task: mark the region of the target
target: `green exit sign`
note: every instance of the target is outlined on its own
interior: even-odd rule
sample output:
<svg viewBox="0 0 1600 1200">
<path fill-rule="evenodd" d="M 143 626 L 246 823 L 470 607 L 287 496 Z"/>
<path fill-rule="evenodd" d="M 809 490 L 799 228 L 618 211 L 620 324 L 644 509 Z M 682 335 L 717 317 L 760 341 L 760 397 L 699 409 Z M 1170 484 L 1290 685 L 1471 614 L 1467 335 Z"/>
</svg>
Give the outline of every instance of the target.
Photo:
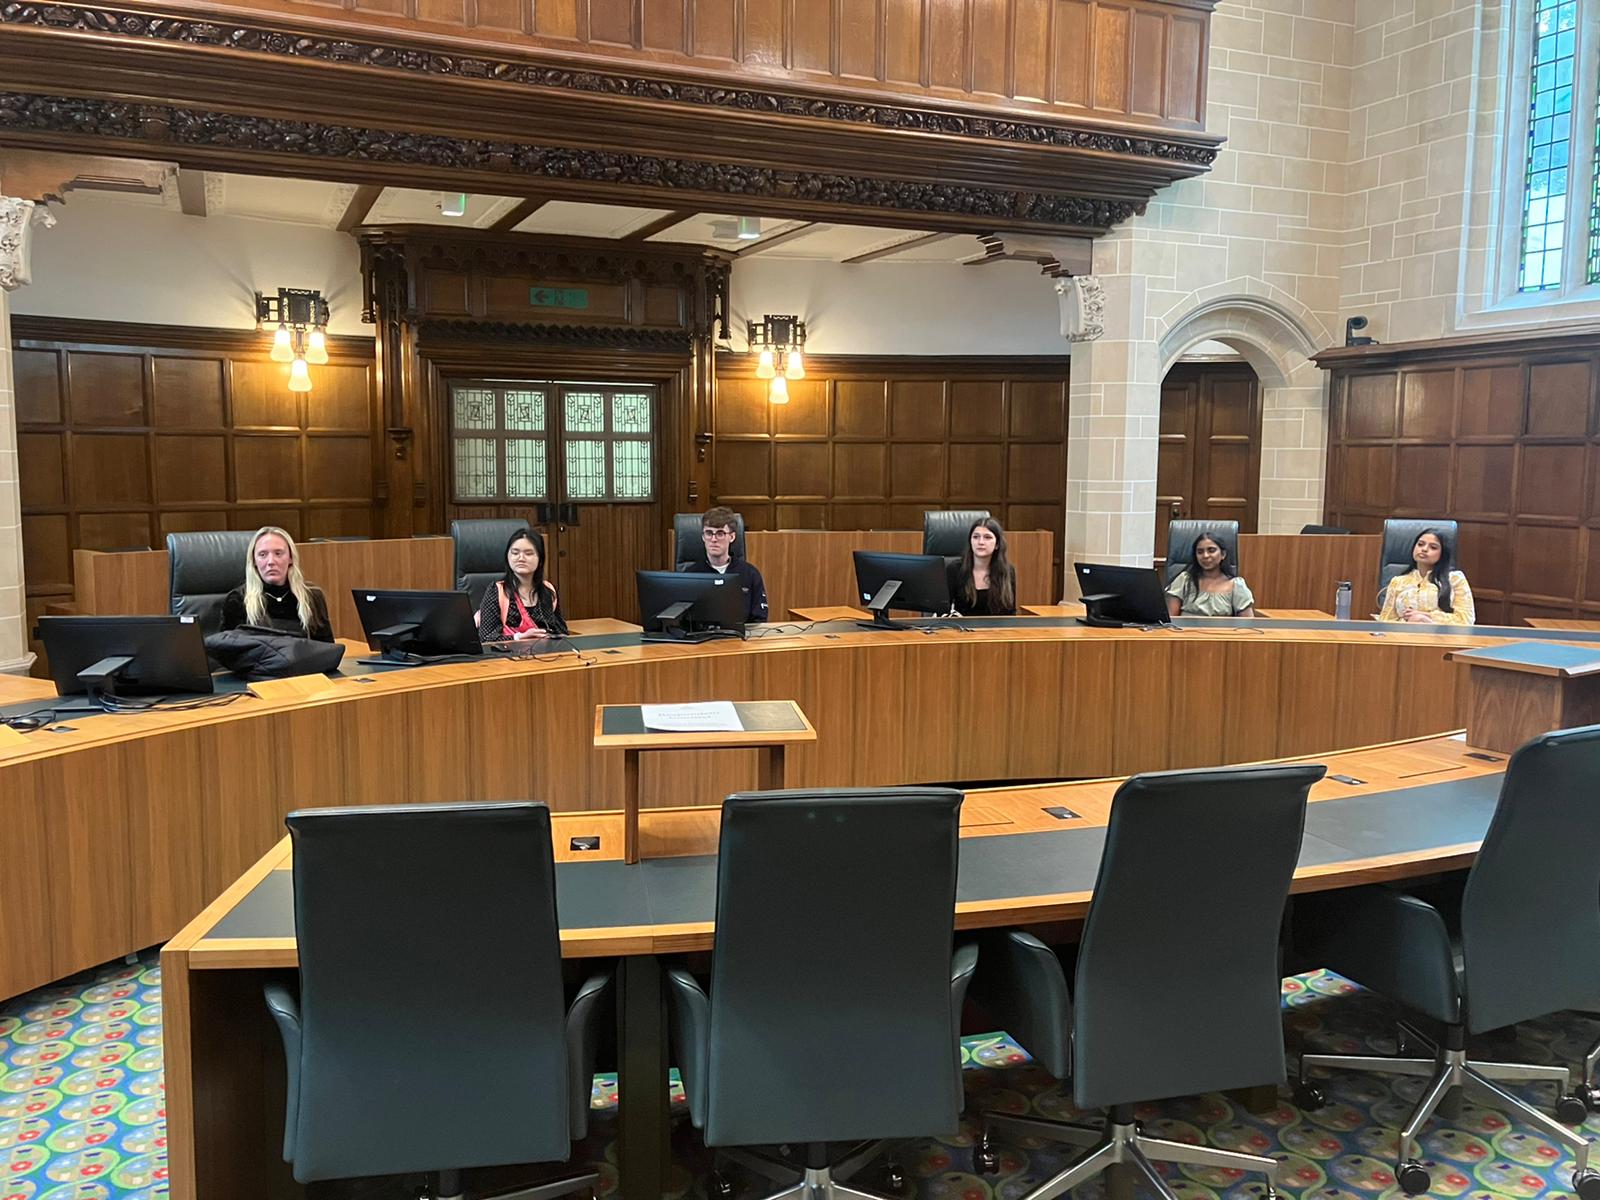
<svg viewBox="0 0 1600 1200">
<path fill-rule="evenodd" d="M 575 288 L 564 288 L 530 287 L 529 300 L 530 306 L 538 308 L 587 309 L 589 302 L 589 294 L 587 289 Z"/>
</svg>

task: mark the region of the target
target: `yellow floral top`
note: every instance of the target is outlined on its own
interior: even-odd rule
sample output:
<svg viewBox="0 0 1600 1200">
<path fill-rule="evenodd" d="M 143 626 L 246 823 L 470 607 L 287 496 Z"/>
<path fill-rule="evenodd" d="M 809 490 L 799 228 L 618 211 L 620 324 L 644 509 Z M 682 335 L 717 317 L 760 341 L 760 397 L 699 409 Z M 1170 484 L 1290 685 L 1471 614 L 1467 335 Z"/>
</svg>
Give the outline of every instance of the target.
<svg viewBox="0 0 1600 1200">
<path fill-rule="evenodd" d="M 1439 611 L 1437 587 L 1431 580 L 1426 580 L 1414 569 L 1391 580 L 1385 592 L 1378 618 L 1384 621 L 1402 622 L 1406 609 L 1415 609 L 1424 613 L 1435 623 L 1468 625 L 1475 624 L 1475 606 L 1468 581 L 1462 572 L 1453 570 L 1450 574 L 1452 612 Z"/>
</svg>

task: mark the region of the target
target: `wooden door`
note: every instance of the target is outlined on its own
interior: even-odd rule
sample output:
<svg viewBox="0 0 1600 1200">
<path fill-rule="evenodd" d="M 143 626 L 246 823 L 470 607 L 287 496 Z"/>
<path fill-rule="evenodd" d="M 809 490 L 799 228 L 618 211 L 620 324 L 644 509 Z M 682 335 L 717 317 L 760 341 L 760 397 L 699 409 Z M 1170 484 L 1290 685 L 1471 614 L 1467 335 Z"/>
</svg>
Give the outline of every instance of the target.
<svg viewBox="0 0 1600 1200">
<path fill-rule="evenodd" d="M 1162 383 L 1157 474 L 1157 499 L 1154 555 L 1158 565 L 1165 562 L 1168 523 L 1174 519 L 1238 520 L 1241 534 L 1256 532 L 1259 494 L 1261 415 L 1259 382 L 1248 364 L 1178 364 Z"/>
</svg>

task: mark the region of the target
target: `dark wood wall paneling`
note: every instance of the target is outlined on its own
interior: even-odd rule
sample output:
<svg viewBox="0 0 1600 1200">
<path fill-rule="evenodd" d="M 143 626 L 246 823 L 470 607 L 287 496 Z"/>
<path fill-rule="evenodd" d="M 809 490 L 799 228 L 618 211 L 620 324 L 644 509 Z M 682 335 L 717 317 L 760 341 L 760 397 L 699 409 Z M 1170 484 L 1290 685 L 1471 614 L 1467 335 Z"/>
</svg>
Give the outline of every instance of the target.
<svg viewBox="0 0 1600 1200">
<path fill-rule="evenodd" d="M 1332 371 L 1327 520 L 1361 531 L 1380 531 L 1385 516 L 1452 517 L 1460 522 L 1460 560 L 1474 589 L 1480 622 L 1517 622 L 1526 617 L 1600 616 L 1600 356 L 1593 333 L 1582 336 L 1468 340 L 1324 353 L 1317 361 Z"/>
<path fill-rule="evenodd" d="M 371 342 L 358 336 L 329 338 L 330 364 L 312 367 L 313 391 L 302 395 L 287 391 L 288 365 L 270 361 L 268 335 L 255 332 L 16 317 L 12 318 L 24 552 L 29 622 L 50 603 L 72 599 L 72 550 L 159 547 L 168 532 L 281 525 L 299 538 L 374 534 L 378 427 Z"/>
<path fill-rule="evenodd" d="M 776 406 L 768 400 L 768 381 L 756 379 L 748 355 L 718 357 L 712 480 L 714 500 L 738 509 L 751 529 L 921 529 L 924 510 L 932 508 L 987 508 L 1008 528 L 1053 530 L 1058 555 L 1064 540 L 1068 359 L 900 358 L 807 357 L 807 378 L 789 382 L 790 403 Z"/>
<path fill-rule="evenodd" d="M 310 0 L 302 5 L 251 0 L 221 6 L 263 15 L 334 10 L 369 25 L 466 32 L 502 47 L 508 42 L 584 53 L 620 64 L 671 63 L 754 76 L 767 83 L 784 78 L 886 93 L 927 93 L 969 101 L 1073 110 L 1082 115 L 1199 130 L 1203 125 L 1205 64 L 1211 4 L 1164 0 L 596 0 Z"/>
</svg>

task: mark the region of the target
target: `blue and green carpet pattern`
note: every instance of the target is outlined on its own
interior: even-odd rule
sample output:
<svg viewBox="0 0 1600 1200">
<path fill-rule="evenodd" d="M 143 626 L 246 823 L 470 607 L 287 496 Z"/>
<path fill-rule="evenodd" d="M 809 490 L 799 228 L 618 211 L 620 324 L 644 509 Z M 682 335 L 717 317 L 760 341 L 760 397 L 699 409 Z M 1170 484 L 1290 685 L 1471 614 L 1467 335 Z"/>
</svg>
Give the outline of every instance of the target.
<svg viewBox="0 0 1600 1200">
<path fill-rule="evenodd" d="M 166 1194 L 166 1136 L 161 1057 L 161 979 L 153 954 L 132 965 L 118 964 L 0 1005 L 0 1200 L 153 1200 Z M 1330 1103 L 1316 1112 L 1300 1112 L 1282 1088 L 1276 1109 L 1253 1115 L 1221 1096 L 1207 1096 L 1153 1106 L 1140 1114 L 1147 1130 L 1162 1136 L 1273 1155 L 1280 1160 L 1279 1191 L 1302 1200 L 1366 1200 L 1400 1195 L 1392 1173 L 1395 1132 L 1425 1083 L 1421 1079 L 1340 1073 L 1322 1080 Z M 1077 1151 L 1031 1139 L 999 1140 L 999 1174 L 979 1176 L 972 1163 L 977 1114 L 985 1109 L 1066 1119 L 1078 1118 L 1068 1088 L 1032 1065 L 1026 1053 L 1002 1033 L 963 1039 L 968 1115 L 960 1134 L 903 1145 L 896 1153 L 909 1200 L 1014 1200 L 1066 1165 Z M 1433 1163 L 1431 1196 L 1471 1200 L 1526 1200 L 1570 1196 L 1571 1159 L 1547 1140 L 1468 1098 L 1455 1119 L 1433 1121 L 1423 1135 L 1424 1154 Z M 1396 1009 L 1334 975 L 1320 972 L 1285 980 L 1283 1000 L 1290 1047 L 1341 1053 L 1392 1053 Z M 1579 1064 L 1600 1023 L 1574 1013 L 1517 1027 L 1515 1042 L 1493 1046 L 1494 1058 L 1516 1061 Z M 602 1195 L 615 1194 L 615 1076 L 596 1077 L 592 1134 L 575 1155 L 599 1166 Z M 1181 1167 L 1167 1176 L 1183 1200 L 1244 1200 L 1262 1193 L 1259 1179 L 1216 1170 Z M 674 1145 L 690 1147 L 679 1158 L 670 1195 L 703 1197 L 708 1159 L 689 1130 L 679 1128 Z M 733 1180 L 747 1195 L 771 1188 L 737 1176 Z M 1104 1191 L 1097 1181 L 1079 1190 L 1078 1200 L 1092 1200 Z M 1527 1094 L 1545 1106 L 1555 1098 L 1547 1086 Z M 863 1186 L 883 1186 L 871 1166 L 859 1177 Z M 673 1074 L 675 1109 L 681 1113 L 681 1087 Z M 1600 1119 L 1592 1119 L 1588 1131 L 1600 1136 Z"/>
</svg>

